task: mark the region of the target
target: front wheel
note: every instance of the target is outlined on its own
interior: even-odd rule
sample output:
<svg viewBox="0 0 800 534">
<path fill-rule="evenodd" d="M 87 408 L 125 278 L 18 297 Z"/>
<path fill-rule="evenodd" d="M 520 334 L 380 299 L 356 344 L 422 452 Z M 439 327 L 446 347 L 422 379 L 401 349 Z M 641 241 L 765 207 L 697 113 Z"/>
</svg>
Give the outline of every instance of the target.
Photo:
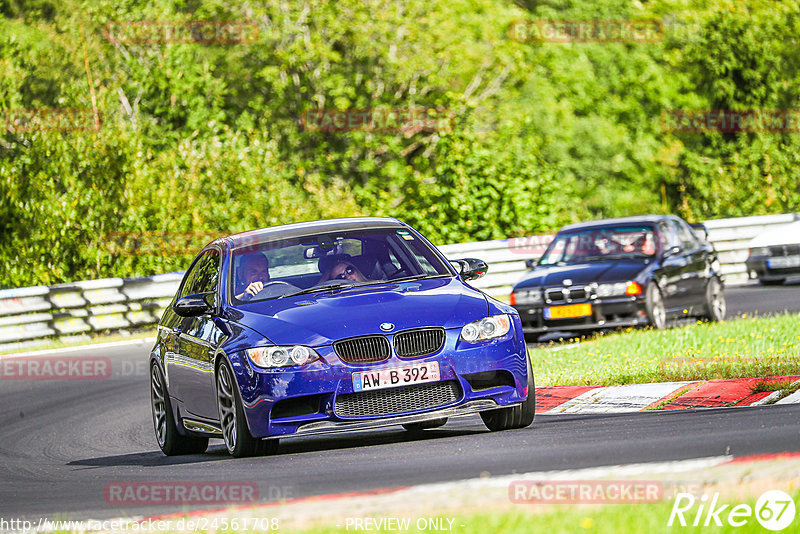
<svg viewBox="0 0 800 534">
<path fill-rule="evenodd" d="M 253 437 L 249 430 L 244 412 L 238 385 L 227 361 L 223 360 L 218 367 L 216 383 L 218 409 L 223 437 L 228 452 L 236 458 L 253 456 L 273 453 L 277 450 L 278 439 L 264 440 Z"/>
<path fill-rule="evenodd" d="M 661 289 L 652 281 L 647 288 L 646 299 L 645 304 L 647 316 L 653 329 L 662 330 L 666 327 L 666 310 Z"/>
<path fill-rule="evenodd" d="M 487 428 L 492 431 L 499 431 L 520 428 L 524 428 L 532 424 L 535 416 L 535 383 L 529 356 L 526 354 L 527 366 L 527 385 L 528 395 L 526 400 L 520 405 L 481 412 L 480 415 Z"/>
<path fill-rule="evenodd" d="M 711 278 L 706 287 L 705 309 L 702 318 L 709 321 L 716 322 L 724 321 L 727 308 L 722 285 L 717 278 Z"/>
<path fill-rule="evenodd" d="M 162 372 L 157 363 L 153 362 L 150 367 L 151 387 L 151 407 L 155 433 L 158 444 L 163 453 L 167 456 L 204 453 L 208 446 L 208 438 L 181 435 L 178 431 L 176 423 L 174 419 L 168 392 Z"/>
</svg>

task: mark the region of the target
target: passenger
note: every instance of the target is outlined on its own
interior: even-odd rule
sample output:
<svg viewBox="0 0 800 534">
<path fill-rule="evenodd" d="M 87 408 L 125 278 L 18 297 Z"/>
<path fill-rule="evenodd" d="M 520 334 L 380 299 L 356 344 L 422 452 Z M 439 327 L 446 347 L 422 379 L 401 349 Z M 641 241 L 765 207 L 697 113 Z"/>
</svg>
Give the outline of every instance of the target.
<svg viewBox="0 0 800 534">
<path fill-rule="evenodd" d="M 250 300 L 263 289 L 265 283 L 270 280 L 269 269 L 269 260 L 264 254 L 258 253 L 244 256 L 240 261 L 239 268 L 237 275 L 237 281 L 235 297 L 240 300 Z"/>
<path fill-rule="evenodd" d="M 348 261 L 338 261 L 324 274 L 319 283 L 321 283 L 332 280 L 348 280 L 358 282 L 367 282 L 368 280 L 359 270 L 356 266 Z"/>
</svg>

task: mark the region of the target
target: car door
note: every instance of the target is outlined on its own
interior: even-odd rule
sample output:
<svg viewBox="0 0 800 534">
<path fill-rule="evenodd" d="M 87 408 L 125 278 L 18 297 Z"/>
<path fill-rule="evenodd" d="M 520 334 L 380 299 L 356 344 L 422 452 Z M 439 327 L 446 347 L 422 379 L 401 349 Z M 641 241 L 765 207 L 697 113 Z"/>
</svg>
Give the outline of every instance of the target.
<svg viewBox="0 0 800 534">
<path fill-rule="evenodd" d="M 215 324 L 210 314 L 200 316 L 182 318 L 178 344 L 179 352 L 170 367 L 171 378 L 179 394 L 186 412 L 204 419 L 214 420 L 218 418 L 215 391 L 213 362 L 215 353 L 222 340 L 223 334 Z M 182 296 L 201 293 L 212 293 L 216 303 L 219 296 L 218 289 L 221 253 L 217 248 L 211 248 L 201 253 L 192 268 L 193 273 L 185 288 L 181 292 Z"/>
<path fill-rule="evenodd" d="M 687 285 L 685 280 L 689 264 L 676 226 L 671 219 L 659 222 L 659 231 L 662 247 L 662 255 L 661 266 L 656 276 L 657 281 L 662 292 L 666 309 L 673 311 L 683 306 Z"/>
<path fill-rule="evenodd" d="M 684 287 L 682 306 L 688 309 L 696 307 L 704 303 L 709 249 L 699 240 L 686 222 L 679 219 L 671 221 L 675 224 L 688 264 L 682 276 Z"/>
</svg>

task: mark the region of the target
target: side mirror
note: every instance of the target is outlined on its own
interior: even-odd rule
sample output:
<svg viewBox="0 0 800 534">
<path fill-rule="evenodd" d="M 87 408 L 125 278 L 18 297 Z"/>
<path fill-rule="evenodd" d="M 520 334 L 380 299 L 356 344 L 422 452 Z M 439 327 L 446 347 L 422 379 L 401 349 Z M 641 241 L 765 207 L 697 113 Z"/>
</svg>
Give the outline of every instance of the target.
<svg viewBox="0 0 800 534">
<path fill-rule="evenodd" d="M 681 253 L 682 251 L 683 253 L 683 248 L 677 245 L 675 245 L 665 250 L 662 255 L 663 258 L 667 258 Z"/>
<path fill-rule="evenodd" d="M 527 259 L 526 258 L 525 263 L 526 268 L 531 269 L 535 268 L 538 265 L 539 261 L 534 259 Z"/>
<path fill-rule="evenodd" d="M 196 294 L 188 295 L 179 299 L 173 306 L 175 313 L 183 317 L 195 317 L 212 313 L 215 307 L 213 302 L 214 298 L 214 293 L 202 293 Z"/>
<path fill-rule="evenodd" d="M 460 265 L 460 274 L 465 281 L 474 280 L 480 278 L 485 275 L 488 270 L 488 265 L 482 260 L 474 258 L 466 258 L 462 259 L 454 260 L 454 262 Z"/>
</svg>

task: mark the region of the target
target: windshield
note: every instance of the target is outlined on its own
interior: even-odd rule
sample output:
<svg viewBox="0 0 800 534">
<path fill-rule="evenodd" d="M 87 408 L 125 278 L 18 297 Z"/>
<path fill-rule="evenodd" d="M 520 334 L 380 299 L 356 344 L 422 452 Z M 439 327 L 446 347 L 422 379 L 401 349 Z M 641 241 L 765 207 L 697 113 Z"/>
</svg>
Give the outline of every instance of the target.
<svg viewBox="0 0 800 534">
<path fill-rule="evenodd" d="M 622 226 L 618 227 L 589 228 L 582 231 L 570 232 L 557 235 L 540 260 L 538 265 L 559 265 L 625 257 L 650 257 L 656 255 L 656 241 L 653 229 L 648 226 Z"/>
<path fill-rule="evenodd" d="M 296 238 L 268 242 L 234 251 L 230 273 L 231 300 L 235 303 L 250 302 L 319 291 L 327 291 L 354 286 L 379 284 L 387 281 L 453 275 L 448 267 L 430 247 L 409 230 L 400 228 L 366 230 L 362 229 L 323 234 L 312 234 Z"/>
</svg>

